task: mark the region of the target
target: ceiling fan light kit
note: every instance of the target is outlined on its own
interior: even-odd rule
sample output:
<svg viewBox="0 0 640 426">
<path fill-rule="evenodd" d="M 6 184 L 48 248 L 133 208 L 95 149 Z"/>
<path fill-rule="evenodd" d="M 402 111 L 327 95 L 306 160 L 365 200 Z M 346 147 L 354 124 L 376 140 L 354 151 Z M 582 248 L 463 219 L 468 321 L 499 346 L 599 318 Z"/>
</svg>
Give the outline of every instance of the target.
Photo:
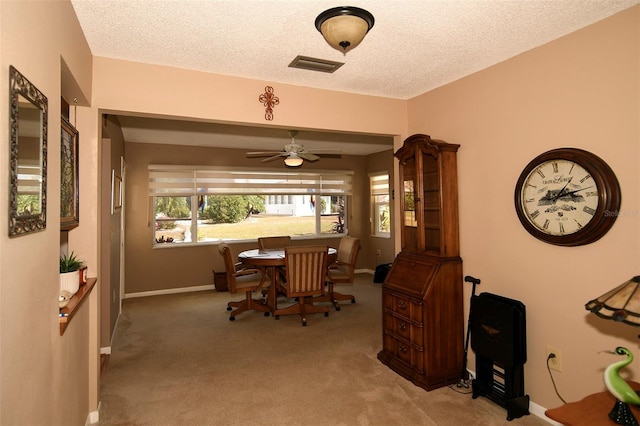
<svg viewBox="0 0 640 426">
<path fill-rule="evenodd" d="M 318 15 L 315 21 L 315 25 L 317 29 L 323 36 L 329 45 L 345 54 L 360 44 L 368 32 L 374 25 L 375 21 L 373 15 L 369 12 L 360 8 L 348 6 L 330 8 Z"/>
<path fill-rule="evenodd" d="M 291 167 L 297 167 L 302 165 L 303 163 L 303 159 L 298 156 L 295 152 L 291 152 L 288 157 L 285 158 L 284 162 L 286 166 Z"/>
</svg>

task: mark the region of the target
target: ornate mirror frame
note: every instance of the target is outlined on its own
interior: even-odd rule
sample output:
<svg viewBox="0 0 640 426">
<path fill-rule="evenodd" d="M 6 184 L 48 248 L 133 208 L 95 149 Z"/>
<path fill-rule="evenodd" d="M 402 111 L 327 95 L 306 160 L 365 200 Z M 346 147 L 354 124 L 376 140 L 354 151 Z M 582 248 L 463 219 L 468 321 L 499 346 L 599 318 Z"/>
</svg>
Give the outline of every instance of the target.
<svg viewBox="0 0 640 426">
<path fill-rule="evenodd" d="M 9 185 L 9 236 L 14 237 L 46 229 L 46 194 L 48 99 L 34 85 L 11 65 L 9 73 L 10 79 L 10 159 L 9 170 L 10 174 Z M 35 112 L 40 122 L 33 125 L 36 120 L 27 120 L 29 112 Z M 33 157 L 26 164 L 24 157 L 26 152 Z M 33 142 L 39 143 L 35 150 L 29 145 Z"/>
</svg>

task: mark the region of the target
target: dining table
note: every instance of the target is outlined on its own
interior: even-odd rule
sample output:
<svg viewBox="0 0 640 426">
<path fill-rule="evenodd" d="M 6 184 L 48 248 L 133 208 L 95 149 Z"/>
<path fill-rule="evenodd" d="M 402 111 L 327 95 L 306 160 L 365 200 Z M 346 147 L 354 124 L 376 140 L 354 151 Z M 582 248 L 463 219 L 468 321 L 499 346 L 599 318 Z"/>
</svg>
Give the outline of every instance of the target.
<svg viewBox="0 0 640 426">
<path fill-rule="evenodd" d="M 264 269 L 272 280 L 267 293 L 267 304 L 271 309 L 271 313 L 277 309 L 277 285 L 278 269 L 285 267 L 285 248 L 280 249 L 270 249 L 266 250 L 256 249 L 252 249 L 243 251 L 238 254 L 238 260 L 244 265 Z M 337 249 L 330 247 L 328 249 L 328 265 L 336 261 L 337 255 Z"/>
</svg>

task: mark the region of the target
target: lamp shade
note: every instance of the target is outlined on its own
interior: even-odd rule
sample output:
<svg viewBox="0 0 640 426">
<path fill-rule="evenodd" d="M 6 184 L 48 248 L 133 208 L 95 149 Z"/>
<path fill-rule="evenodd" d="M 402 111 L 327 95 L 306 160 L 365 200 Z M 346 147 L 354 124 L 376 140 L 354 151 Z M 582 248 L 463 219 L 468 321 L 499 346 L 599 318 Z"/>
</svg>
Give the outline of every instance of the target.
<svg viewBox="0 0 640 426">
<path fill-rule="evenodd" d="M 632 278 L 619 286 L 595 299 L 588 302 L 585 306 L 586 309 L 600 317 L 636 326 L 640 326 L 640 275 Z"/>
<path fill-rule="evenodd" d="M 284 161 L 285 165 L 286 165 L 290 167 L 297 167 L 303 164 L 303 159 L 299 157 L 296 153 L 292 152 L 293 153 L 290 153 L 288 157 L 286 157 Z"/>
<path fill-rule="evenodd" d="M 373 15 L 367 11 L 361 8 L 345 6 L 330 9 L 323 12 L 316 18 L 315 25 L 318 30 L 323 36 L 329 45 L 345 54 L 360 44 L 368 32 L 373 26 L 375 21 Z"/>
</svg>

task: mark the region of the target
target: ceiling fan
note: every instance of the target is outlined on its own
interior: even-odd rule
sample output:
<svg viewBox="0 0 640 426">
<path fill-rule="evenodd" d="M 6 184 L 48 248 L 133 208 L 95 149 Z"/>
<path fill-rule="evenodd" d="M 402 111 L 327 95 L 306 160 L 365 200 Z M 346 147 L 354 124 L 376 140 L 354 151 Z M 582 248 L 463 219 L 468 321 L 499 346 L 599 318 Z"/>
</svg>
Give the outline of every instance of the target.
<svg viewBox="0 0 640 426">
<path fill-rule="evenodd" d="M 304 160 L 311 161 L 315 161 L 320 158 L 317 154 L 339 155 L 342 151 L 335 149 L 307 150 L 303 145 L 299 144 L 294 140 L 298 132 L 296 131 L 288 131 L 289 135 L 291 138 L 291 142 L 285 145 L 283 150 L 271 152 L 267 151 L 261 152 L 246 152 L 247 157 L 269 157 L 262 160 L 262 162 L 267 162 L 275 160 L 279 158 L 284 157 L 285 164 L 290 167 L 296 167 L 301 166 Z"/>
</svg>

